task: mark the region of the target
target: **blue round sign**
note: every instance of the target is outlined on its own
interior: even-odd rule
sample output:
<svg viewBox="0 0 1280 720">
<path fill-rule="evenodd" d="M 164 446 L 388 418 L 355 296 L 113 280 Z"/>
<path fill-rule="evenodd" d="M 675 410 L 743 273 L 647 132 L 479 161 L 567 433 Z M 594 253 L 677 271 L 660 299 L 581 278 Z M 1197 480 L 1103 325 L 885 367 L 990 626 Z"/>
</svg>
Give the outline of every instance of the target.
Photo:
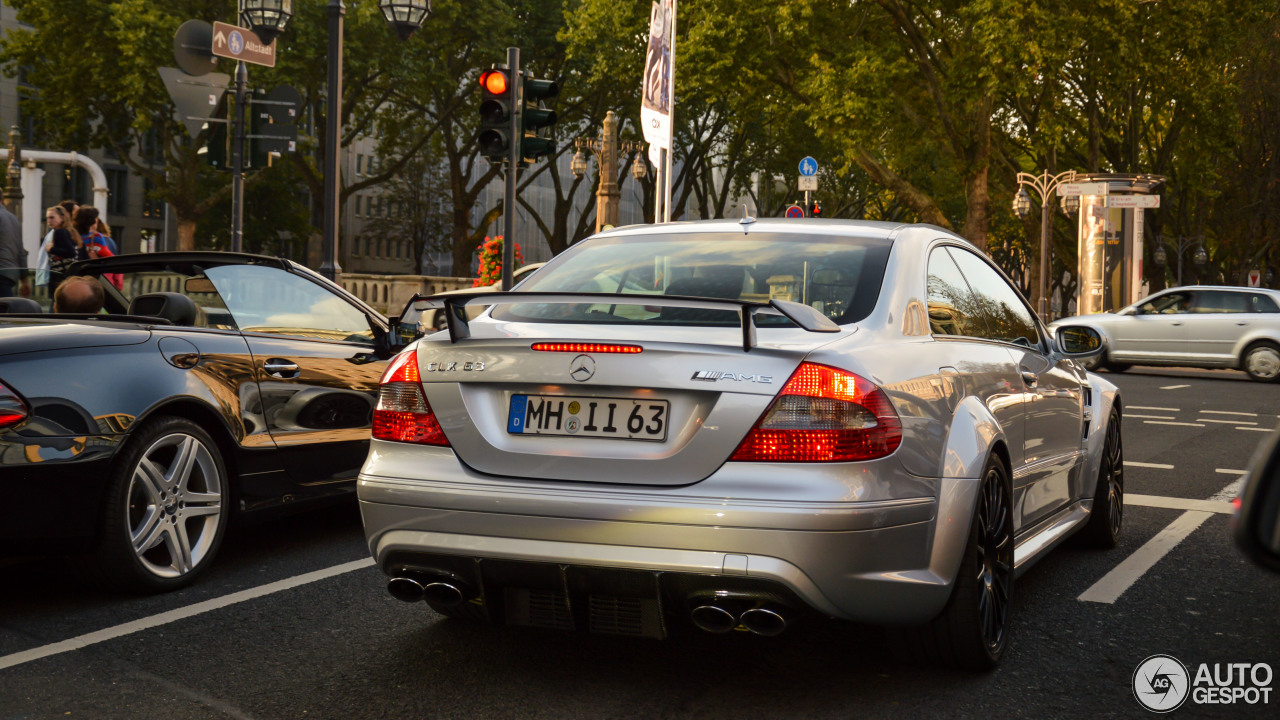
<svg viewBox="0 0 1280 720">
<path fill-rule="evenodd" d="M 230 33 L 228 40 L 228 48 L 231 53 L 235 55 L 240 55 L 244 48 L 244 38 L 237 30 Z"/>
<path fill-rule="evenodd" d="M 818 168 L 818 164 L 814 158 L 810 156 L 807 156 L 799 162 L 799 175 L 807 177 L 816 175 Z"/>
<path fill-rule="evenodd" d="M 792 205 L 788 206 L 785 212 L 785 217 L 794 219 L 796 218 L 804 218 L 804 209 L 799 205 Z"/>
</svg>

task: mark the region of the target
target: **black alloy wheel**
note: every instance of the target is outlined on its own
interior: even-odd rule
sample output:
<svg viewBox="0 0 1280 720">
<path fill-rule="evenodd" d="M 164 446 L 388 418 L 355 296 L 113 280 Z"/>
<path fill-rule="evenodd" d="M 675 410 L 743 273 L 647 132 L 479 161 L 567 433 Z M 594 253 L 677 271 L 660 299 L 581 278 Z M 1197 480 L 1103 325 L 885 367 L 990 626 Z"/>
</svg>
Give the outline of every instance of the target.
<svg viewBox="0 0 1280 720">
<path fill-rule="evenodd" d="M 979 597 L 983 639 L 989 653 L 999 656 L 1005 644 L 1013 575 L 1013 541 L 1010 502 L 1002 475 L 997 468 L 989 468 L 983 483 L 977 521 L 977 554 Z"/>
<path fill-rule="evenodd" d="M 1081 533 L 1084 540 L 1090 545 L 1103 549 L 1116 547 L 1123 523 L 1124 478 L 1121 415 L 1113 409 L 1109 416 L 1090 520 Z"/>
</svg>

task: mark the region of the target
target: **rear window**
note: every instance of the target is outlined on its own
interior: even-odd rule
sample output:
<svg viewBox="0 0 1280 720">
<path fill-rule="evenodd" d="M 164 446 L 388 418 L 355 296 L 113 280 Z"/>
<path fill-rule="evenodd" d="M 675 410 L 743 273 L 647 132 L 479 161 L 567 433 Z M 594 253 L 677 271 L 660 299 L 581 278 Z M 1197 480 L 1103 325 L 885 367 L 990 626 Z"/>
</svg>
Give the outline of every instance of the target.
<svg viewBox="0 0 1280 720">
<path fill-rule="evenodd" d="M 518 291 L 599 293 L 679 296 L 761 302 L 777 299 L 809 305 L 841 325 L 856 322 L 871 314 L 879 294 L 892 241 L 886 240 L 798 235 L 754 233 L 655 235 L 592 239 L 574 247 L 532 276 Z M 738 325 L 740 321 L 737 310 L 702 310 L 627 304 L 556 305 L 531 303 L 496 307 L 493 316 L 499 319 L 538 322 Z M 784 325 L 790 322 L 778 316 L 757 316 L 757 325 Z"/>
</svg>

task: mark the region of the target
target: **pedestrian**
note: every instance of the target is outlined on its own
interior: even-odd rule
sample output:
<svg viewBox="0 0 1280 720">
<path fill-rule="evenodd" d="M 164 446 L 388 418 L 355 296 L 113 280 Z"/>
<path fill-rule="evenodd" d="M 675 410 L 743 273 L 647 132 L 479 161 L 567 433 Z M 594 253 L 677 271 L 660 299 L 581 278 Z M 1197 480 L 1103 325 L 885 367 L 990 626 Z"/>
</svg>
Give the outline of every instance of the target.
<svg viewBox="0 0 1280 720">
<path fill-rule="evenodd" d="M 73 218 L 77 209 L 80 207 L 79 203 L 72 199 L 65 199 L 58 204 L 66 211 L 68 217 Z"/>
<path fill-rule="evenodd" d="M 26 253 L 22 243 L 20 223 L 14 214 L 0 204 L 0 298 L 13 296 L 26 269 Z"/>
<path fill-rule="evenodd" d="M 49 230 L 43 241 L 42 248 L 49 258 L 49 270 L 61 273 L 66 271 L 68 265 L 75 260 L 87 259 L 82 238 L 75 228 L 71 216 L 61 204 L 46 209 L 45 220 Z M 41 284 L 49 284 L 47 280 Z"/>
<path fill-rule="evenodd" d="M 71 276 L 62 281 L 55 290 L 53 298 L 53 313 L 96 314 L 102 310 L 104 303 L 104 293 L 101 284 L 93 278 L 85 276 Z"/>
<path fill-rule="evenodd" d="M 117 245 L 112 236 L 112 232 L 110 227 L 105 220 L 100 217 L 97 221 L 96 228 L 97 232 L 101 236 L 104 243 L 110 250 L 113 255 L 119 255 L 120 253 Z"/>
<path fill-rule="evenodd" d="M 75 229 L 82 238 L 87 255 L 91 259 L 110 257 L 115 255 L 97 229 L 99 214 L 98 210 L 91 206 L 80 206 L 76 211 L 73 222 Z M 123 278 L 121 274 L 115 273 L 107 273 L 102 276 L 118 289 L 123 289 Z"/>
</svg>

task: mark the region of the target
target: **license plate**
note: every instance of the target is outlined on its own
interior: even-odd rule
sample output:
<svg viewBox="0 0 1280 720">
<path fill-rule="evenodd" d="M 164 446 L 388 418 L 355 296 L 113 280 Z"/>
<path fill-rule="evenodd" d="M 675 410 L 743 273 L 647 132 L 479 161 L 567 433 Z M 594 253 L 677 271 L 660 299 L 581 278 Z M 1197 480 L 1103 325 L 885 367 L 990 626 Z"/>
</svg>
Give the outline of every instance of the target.
<svg viewBox="0 0 1280 720">
<path fill-rule="evenodd" d="M 664 400 L 564 396 L 552 395 L 512 395 L 507 432 L 514 434 L 539 434 L 544 435 L 598 437 L 658 441 L 665 440 L 670 403 Z"/>
</svg>

